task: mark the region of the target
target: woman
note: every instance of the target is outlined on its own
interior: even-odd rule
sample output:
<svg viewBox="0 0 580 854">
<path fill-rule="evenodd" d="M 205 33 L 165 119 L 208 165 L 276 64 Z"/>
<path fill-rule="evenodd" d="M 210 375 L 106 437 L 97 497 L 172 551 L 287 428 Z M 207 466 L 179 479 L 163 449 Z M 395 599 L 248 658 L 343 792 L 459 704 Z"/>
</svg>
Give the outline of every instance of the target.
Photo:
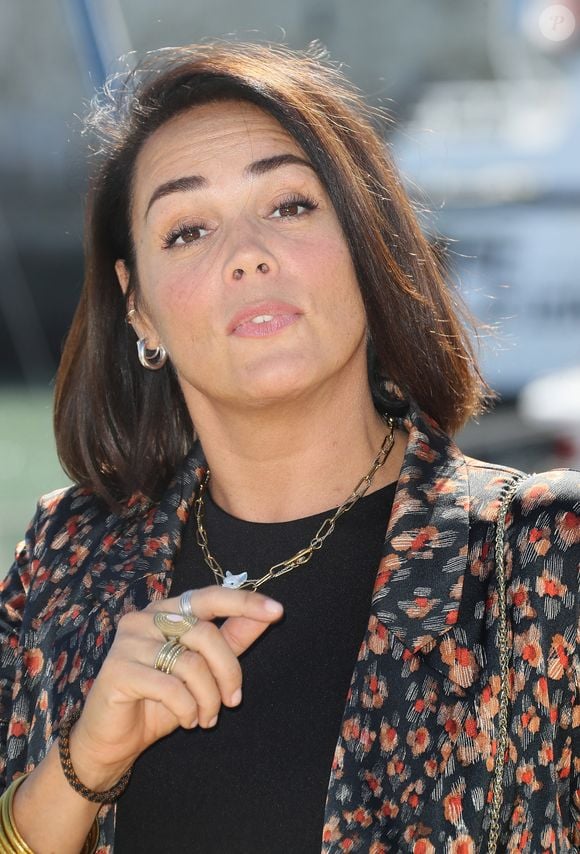
<svg viewBox="0 0 580 854">
<path fill-rule="evenodd" d="M 75 486 L 44 496 L 1 591 L 4 844 L 8 850 L 58 851 L 279 852 L 485 851 L 497 850 L 562 851 L 579 844 L 576 655 L 579 475 L 560 471 L 519 484 L 506 520 L 510 662 L 509 742 L 502 741 L 501 589 L 494 546 L 499 499 L 514 480 L 514 471 L 465 458 L 448 436 L 479 410 L 485 391 L 451 290 L 415 219 L 368 109 L 339 73 L 319 58 L 278 47 L 221 43 L 161 52 L 96 104 L 91 121 L 101 143 L 88 206 L 86 282 L 57 377 L 55 423 L 59 455 Z"/>
</svg>

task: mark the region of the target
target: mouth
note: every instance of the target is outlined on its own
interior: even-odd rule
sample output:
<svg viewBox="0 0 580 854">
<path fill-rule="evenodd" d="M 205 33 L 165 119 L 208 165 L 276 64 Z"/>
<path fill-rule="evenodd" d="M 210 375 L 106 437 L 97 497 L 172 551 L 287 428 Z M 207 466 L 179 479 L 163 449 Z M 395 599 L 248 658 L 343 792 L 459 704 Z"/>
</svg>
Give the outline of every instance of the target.
<svg viewBox="0 0 580 854">
<path fill-rule="evenodd" d="M 293 321 L 303 313 L 297 306 L 277 301 L 265 301 L 247 306 L 237 312 L 228 325 L 228 334 L 239 334 L 244 331 L 251 330 L 257 331 L 261 329 L 261 334 L 273 328 L 288 325 L 289 320 Z"/>
<path fill-rule="evenodd" d="M 244 337 L 260 338 L 272 335 L 293 324 L 300 318 L 301 314 L 278 314 L 276 315 L 259 315 L 237 325 L 232 334 L 235 336 Z"/>
</svg>

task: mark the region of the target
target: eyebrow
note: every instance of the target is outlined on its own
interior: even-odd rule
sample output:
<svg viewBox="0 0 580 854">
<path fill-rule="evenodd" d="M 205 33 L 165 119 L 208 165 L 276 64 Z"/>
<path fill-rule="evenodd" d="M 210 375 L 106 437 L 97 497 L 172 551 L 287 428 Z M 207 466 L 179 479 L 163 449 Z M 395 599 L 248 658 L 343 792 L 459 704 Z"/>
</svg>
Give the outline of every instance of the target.
<svg viewBox="0 0 580 854">
<path fill-rule="evenodd" d="M 153 204 L 160 199 L 168 195 L 178 192 L 188 192 L 206 187 L 210 184 L 207 179 L 201 175 L 191 175 L 182 177 L 165 182 L 157 187 L 149 200 L 145 214 L 146 219 Z M 261 159 L 248 164 L 243 171 L 246 177 L 262 175 L 287 165 L 297 165 L 306 166 L 315 172 L 314 167 L 307 159 L 291 153 L 285 153 Z"/>
</svg>

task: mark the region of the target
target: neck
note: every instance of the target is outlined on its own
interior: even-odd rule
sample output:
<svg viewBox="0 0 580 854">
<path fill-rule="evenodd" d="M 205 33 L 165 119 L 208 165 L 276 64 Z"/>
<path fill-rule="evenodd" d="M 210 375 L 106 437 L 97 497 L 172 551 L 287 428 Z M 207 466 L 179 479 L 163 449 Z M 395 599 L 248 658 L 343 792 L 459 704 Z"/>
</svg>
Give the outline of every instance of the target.
<svg viewBox="0 0 580 854">
<path fill-rule="evenodd" d="M 196 405 L 194 421 L 211 474 L 209 489 L 214 501 L 228 513 L 244 520 L 258 522 L 282 522 L 317 514 L 338 506 L 349 496 L 362 477 L 367 474 L 390 428 L 375 410 L 369 388 L 364 388 L 358 401 L 334 393 L 325 401 L 299 401 L 256 411 L 218 411 L 214 406 Z M 406 433 L 394 430 L 395 443 L 384 464 L 376 473 L 366 495 L 398 479 L 406 443 Z"/>
</svg>

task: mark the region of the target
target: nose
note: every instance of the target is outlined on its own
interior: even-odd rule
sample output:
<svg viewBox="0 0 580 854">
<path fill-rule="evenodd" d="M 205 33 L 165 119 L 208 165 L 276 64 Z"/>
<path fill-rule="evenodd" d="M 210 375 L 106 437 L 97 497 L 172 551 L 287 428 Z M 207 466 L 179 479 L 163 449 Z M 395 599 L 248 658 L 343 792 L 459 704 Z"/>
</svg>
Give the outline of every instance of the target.
<svg viewBox="0 0 580 854">
<path fill-rule="evenodd" d="M 244 219 L 240 216 L 236 220 L 229 232 L 228 238 L 224 249 L 225 253 L 223 263 L 222 274 L 226 283 L 243 280 L 247 285 L 254 281 L 262 281 L 264 275 L 269 274 L 269 278 L 275 277 L 278 272 L 278 262 L 269 245 L 271 238 L 260 232 L 260 224 L 251 218 Z"/>
<path fill-rule="evenodd" d="M 236 280 L 242 279 L 246 271 L 242 267 L 238 267 L 233 270 L 232 277 Z M 269 265 L 265 262 L 260 262 L 256 267 L 256 271 L 257 271 L 263 274 L 268 273 L 270 269 Z"/>
</svg>

